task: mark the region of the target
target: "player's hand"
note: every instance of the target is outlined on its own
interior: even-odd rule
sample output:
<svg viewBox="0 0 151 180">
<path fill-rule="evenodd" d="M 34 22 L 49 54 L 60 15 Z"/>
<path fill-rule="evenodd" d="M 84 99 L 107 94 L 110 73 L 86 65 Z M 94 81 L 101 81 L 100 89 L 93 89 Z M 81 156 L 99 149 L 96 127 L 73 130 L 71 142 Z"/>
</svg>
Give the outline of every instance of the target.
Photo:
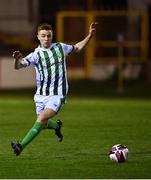
<svg viewBox="0 0 151 180">
<path fill-rule="evenodd" d="M 12 55 L 14 59 L 15 58 L 17 60 L 21 59 L 23 56 L 21 52 L 19 51 L 14 51 Z"/>
<path fill-rule="evenodd" d="M 89 30 L 89 35 L 92 36 L 94 35 L 96 31 L 96 27 L 98 23 L 99 22 L 95 22 L 91 23 Z"/>
</svg>

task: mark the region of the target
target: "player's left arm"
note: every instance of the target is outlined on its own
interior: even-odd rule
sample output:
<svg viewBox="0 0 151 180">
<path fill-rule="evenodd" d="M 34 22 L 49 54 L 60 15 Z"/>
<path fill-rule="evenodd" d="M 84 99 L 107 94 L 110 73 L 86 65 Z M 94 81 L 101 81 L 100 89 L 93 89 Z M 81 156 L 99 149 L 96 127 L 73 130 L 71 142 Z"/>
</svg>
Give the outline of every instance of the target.
<svg viewBox="0 0 151 180">
<path fill-rule="evenodd" d="M 83 38 L 83 40 L 79 42 L 74 45 L 74 52 L 80 52 L 88 43 L 95 34 L 96 30 L 96 26 L 98 23 L 97 22 L 93 22 L 93 24 L 92 22 L 89 28 L 89 33 L 85 38 L 84 40 Z"/>
</svg>

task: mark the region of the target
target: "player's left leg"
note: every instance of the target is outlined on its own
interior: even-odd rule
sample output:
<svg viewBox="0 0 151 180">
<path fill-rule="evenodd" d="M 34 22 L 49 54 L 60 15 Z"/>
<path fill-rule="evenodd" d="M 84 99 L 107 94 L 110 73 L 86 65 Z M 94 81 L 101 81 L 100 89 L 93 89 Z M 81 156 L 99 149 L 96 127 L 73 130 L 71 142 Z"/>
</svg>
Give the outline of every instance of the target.
<svg viewBox="0 0 151 180">
<path fill-rule="evenodd" d="M 52 96 L 47 98 L 45 102 L 45 107 L 48 108 L 49 108 L 56 112 L 56 114 L 57 114 L 63 105 L 64 103 L 65 105 L 65 97 L 58 95 L 56 96 Z M 61 128 L 63 124 L 64 123 L 60 120 L 54 121 L 56 120 L 50 119 L 49 119 L 47 123 L 47 127 L 45 128 L 49 129 L 53 129 L 55 130 L 55 134 L 57 137 L 59 142 L 61 142 L 63 140 L 63 136 L 61 130 Z"/>
<path fill-rule="evenodd" d="M 63 123 L 61 120 L 57 120 L 57 121 L 50 119 L 49 118 L 47 125 L 47 127 L 45 128 L 50 129 L 54 129 L 55 130 L 55 134 L 57 137 L 59 142 L 61 142 L 63 139 L 63 135 L 61 131 L 61 130 Z"/>
</svg>

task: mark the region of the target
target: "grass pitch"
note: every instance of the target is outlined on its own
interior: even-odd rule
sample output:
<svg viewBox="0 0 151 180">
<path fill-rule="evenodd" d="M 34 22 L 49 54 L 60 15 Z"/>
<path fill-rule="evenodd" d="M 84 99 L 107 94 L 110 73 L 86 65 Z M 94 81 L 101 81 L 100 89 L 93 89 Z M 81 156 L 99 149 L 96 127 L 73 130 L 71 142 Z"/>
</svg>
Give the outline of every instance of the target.
<svg viewBox="0 0 151 180">
<path fill-rule="evenodd" d="M 36 118 L 33 101 L 30 97 L 22 98 L 9 96 L 8 98 L 4 97 L 0 97 L 0 179 L 16 179 L 20 178 L 25 179 L 79 179 L 98 179 L 133 178 L 142 179 L 151 178 L 151 171 L 150 173 L 151 162 L 151 100 L 109 99 L 69 98 L 67 103 L 63 108 L 56 118 L 64 119 L 63 133 L 64 135 L 64 141 L 60 143 L 56 141 L 53 131 L 47 130 L 43 130 L 22 153 L 18 158 L 14 155 L 10 147 L 10 141 L 15 140 L 21 140 L 29 129 L 31 128 Z M 118 143 L 122 143 L 128 146 L 130 152 L 128 162 L 119 164 L 110 161 L 108 155 L 111 146 Z"/>
</svg>

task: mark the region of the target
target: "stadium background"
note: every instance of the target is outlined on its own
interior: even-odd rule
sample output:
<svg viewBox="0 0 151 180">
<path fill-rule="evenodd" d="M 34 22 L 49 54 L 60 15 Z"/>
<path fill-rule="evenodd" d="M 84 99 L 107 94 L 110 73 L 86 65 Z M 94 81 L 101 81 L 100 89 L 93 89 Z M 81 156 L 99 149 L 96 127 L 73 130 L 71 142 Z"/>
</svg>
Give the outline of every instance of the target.
<svg viewBox="0 0 151 180">
<path fill-rule="evenodd" d="M 151 0 L 70 0 L 0 0 L 1 4 L 0 9 L 0 112 L 0 179 L 45 179 L 53 179 L 59 178 L 70 179 L 87 178 L 96 179 L 133 178 L 144 179 L 151 178 L 150 168 L 151 164 L 151 158 L 150 129 L 151 123 L 150 119 L 151 115 L 151 55 L 150 51 L 151 45 L 150 27 L 151 17 Z M 63 118 L 65 124 L 63 129 L 65 140 L 61 145 L 56 142 L 48 132 L 44 132 L 38 137 L 33 142 L 19 158 L 15 157 L 10 148 L 10 141 L 22 138 L 35 120 L 35 112 L 32 98 L 35 91 L 35 74 L 33 69 L 24 69 L 17 71 L 13 69 L 13 60 L 11 56 L 14 50 L 21 50 L 25 55 L 32 51 L 37 45 L 36 32 L 37 25 L 42 22 L 47 22 L 52 24 L 54 31 L 54 41 L 62 41 L 68 43 L 75 43 L 83 39 L 88 32 L 89 24 L 93 21 L 98 21 L 99 23 L 95 37 L 84 51 L 77 55 L 72 55 L 68 58 L 69 94 L 68 102 L 58 116 L 58 118 Z M 130 157 L 128 163 L 117 165 L 109 161 L 107 154 L 111 146 L 119 142 L 127 145 L 130 151 Z"/>
<path fill-rule="evenodd" d="M 151 81 L 150 60 L 150 24 L 150 1 L 138 1 L 136 4 L 135 0 L 129 1 L 125 0 L 121 1 L 108 1 L 86 0 L 73 2 L 69 1 L 38 1 L 34 0 L 30 1 L 21 1 L 13 0 L 10 2 L 7 0 L 2 3 L 0 11 L 0 37 L 1 43 L 0 47 L 1 51 L 0 62 L 0 89 L 17 88 L 32 88 L 35 86 L 34 75 L 34 71 L 30 69 L 28 71 L 18 72 L 14 71 L 12 67 L 13 62 L 11 57 L 12 51 L 18 49 L 22 50 L 25 55 L 33 50 L 37 45 L 36 35 L 35 35 L 37 25 L 42 22 L 47 22 L 52 24 L 54 31 L 54 42 L 56 40 L 74 44 L 84 38 L 87 33 L 90 22 L 95 21 L 99 22 L 96 35 L 89 45 L 84 51 L 77 55 L 73 55 L 68 58 L 68 75 L 71 80 L 83 79 L 99 81 L 98 83 L 109 81 L 114 79 L 117 89 L 119 90 L 124 88 L 124 81 L 132 81 L 141 80 L 146 82 L 149 86 Z"/>
</svg>

